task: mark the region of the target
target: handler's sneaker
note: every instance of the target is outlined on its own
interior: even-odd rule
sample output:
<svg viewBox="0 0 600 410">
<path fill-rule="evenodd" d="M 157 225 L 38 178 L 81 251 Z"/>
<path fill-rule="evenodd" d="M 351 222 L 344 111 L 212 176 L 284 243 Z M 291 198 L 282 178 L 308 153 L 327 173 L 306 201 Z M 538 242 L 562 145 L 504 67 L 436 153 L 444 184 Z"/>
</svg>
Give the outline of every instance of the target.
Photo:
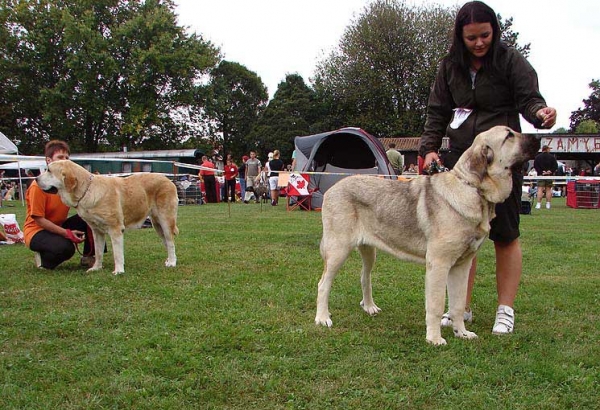
<svg viewBox="0 0 600 410">
<path fill-rule="evenodd" d="M 513 332 L 515 315 L 514 314 L 514 310 L 512 307 L 504 305 L 500 305 L 497 310 L 496 317 L 492 333 L 496 335 L 500 335 L 509 334 Z"/>
<path fill-rule="evenodd" d="M 34 252 L 34 258 L 35 264 L 37 268 L 42 268 L 41 254 L 37 252 Z"/>
<path fill-rule="evenodd" d="M 535 208 L 536 209 L 541 209 L 541 202 L 537 202 Z"/>
<path fill-rule="evenodd" d="M 451 318 L 449 316 L 449 312 L 447 312 L 443 314 L 441 321 L 441 326 L 444 327 L 451 327 L 453 323 Z M 464 318 L 464 322 L 471 323 L 473 320 L 473 315 L 472 310 L 468 310 L 470 311 L 465 311 L 463 316 Z"/>
<path fill-rule="evenodd" d="M 548 201 L 546 204 L 546 209 L 551 209 L 551 205 Z"/>
</svg>

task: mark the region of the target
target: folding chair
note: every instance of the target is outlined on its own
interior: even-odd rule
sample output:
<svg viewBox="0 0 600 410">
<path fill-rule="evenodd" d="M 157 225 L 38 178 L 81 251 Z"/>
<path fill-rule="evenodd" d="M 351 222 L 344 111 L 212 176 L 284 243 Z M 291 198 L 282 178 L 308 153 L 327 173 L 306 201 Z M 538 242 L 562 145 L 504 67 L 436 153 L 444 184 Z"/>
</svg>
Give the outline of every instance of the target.
<svg viewBox="0 0 600 410">
<path fill-rule="evenodd" d="M 286 200 L 287 204 L 287 211 L 292 211 L 297 208 L 309 211 L 311 210 L 312 189 L 309 189 L 310 175 L 293 172 L 290 173 L 287 188 L 287 196 Z"/>
</svg>

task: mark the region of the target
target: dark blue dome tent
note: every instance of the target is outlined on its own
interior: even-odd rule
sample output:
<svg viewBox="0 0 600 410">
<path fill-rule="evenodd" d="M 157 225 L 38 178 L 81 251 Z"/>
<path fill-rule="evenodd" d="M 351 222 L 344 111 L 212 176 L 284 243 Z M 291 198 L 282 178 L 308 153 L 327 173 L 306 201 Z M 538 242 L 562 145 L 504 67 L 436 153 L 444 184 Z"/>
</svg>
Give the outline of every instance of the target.
<svg viewBox="0 0 600 410">
<path fill-rule="evenodd" d="M 295 137 L 296 162 L 294 171 L 305 172 L 322 172 L 326 174 L 311 174 L 309 188 L 314 191 L 312 198 L 312 208 L 318 208 L 322 206 L 323 196 L 327 190 L 337 182 L 349 175 L 335 175 L 339 174 L 374 174 L 381 175 L 386 178 L 397 178 L 387 158 L 384 147 L 378 139 L 359 128 L 348 127 L 333 131 L 307 136 Z"/>
</svg>

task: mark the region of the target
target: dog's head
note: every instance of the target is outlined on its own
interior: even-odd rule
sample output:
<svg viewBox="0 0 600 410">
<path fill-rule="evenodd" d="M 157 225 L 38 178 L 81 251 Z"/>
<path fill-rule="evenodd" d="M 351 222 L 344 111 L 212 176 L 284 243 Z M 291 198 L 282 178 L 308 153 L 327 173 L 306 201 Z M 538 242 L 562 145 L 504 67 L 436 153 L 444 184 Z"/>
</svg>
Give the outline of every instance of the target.
<svg viewBox="0 0 600 410">
<path fill-rule="evenodd" d="M 82 180 L 85 181 L 86 179 L 84 174 L 89 174 L 84 168 L 69 160 L 58 160 L 50 163 L 46 172 L 42 173 L 36 179 L 38 186 L 46 192 L 59 194 L 66 205 L 73 206 L 79 193 L 78 190 L 82 189 Z"/>
<path fill-rule="evenodd" d="M 512 171 L 521 169 L 525 161 L 533 158 L 540 148 L 540 140 L 532 136 L 524 135 L 504 126 L 497 126 L 478 135 L 469 149 L 461 156 L 454 169 L 459 177 L 479 188 L 483 197 L 490 202 L 495 203 L 503 202 L 510 194 L 512 187 Z"/>
</svg>

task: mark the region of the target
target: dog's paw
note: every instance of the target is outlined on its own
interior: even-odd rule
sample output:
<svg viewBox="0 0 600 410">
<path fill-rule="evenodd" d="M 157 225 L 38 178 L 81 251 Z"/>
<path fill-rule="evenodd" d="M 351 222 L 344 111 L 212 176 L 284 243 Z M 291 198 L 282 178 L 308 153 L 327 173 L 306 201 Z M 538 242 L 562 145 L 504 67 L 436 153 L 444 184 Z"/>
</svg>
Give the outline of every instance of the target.
<svg viewBox="0 0 600 410">
<path fill-rule="evenodd" d="M 95 265 L 86 270 L 86 273 L 90 273 L 101 270 L 102 268 L 102 266 L 95 266 Z"/>
<path fill-rule="evenodd" d="M 441 336 L 439 337 L 431 338 L 427 338 L 427 343 L 437 346 L 447 345 L 447 344 L 446 340 L 442 337 Z"/>
<path fill-rule="evenodd" d="M 364 301 L 360 301 L 360 305 L 366 313 L 372 316 L 379 314 L 381 310 L 378 306 L 373 303 L 369 304 L 370 305 L 365 305 Z"/>
<path fill-rule="evenodd" d="M 176 261 L 166 260 L 165 262 L 165 266 L 168 267 L 175 267 L 176 265 Z"/>
<path fill-rule="evenodd" d="M 479 337 L 473 332 L 471 332 L 465 329 L 464 331 L 460 331 L 456 329 L 454 329 L 454 333 L 455 337 L 466 339 L 475 339 Z"/>
<path fill-rule="evenodd" d="M 123 271 L 125 270 L 116 270 L 116 269 L 111 273 L 116 276 L 119 275 L 126 273 Z"/>
<path fill-rule="evenodd" d="M 332 320 L 328 317 L 323 319 L 324 318 L 320 318 L 316 317 L 315 320 L 315 324 L 325 326 L 331 328 L 333 324 Z"/>
</svg>

